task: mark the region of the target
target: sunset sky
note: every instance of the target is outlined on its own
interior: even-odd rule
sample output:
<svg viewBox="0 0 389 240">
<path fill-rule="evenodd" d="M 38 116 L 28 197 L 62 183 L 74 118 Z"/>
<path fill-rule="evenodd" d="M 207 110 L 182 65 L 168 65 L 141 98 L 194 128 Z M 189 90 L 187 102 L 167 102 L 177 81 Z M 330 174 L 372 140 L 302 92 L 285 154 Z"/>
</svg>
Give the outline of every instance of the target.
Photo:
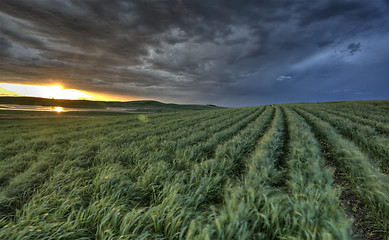
<svg viewBox="0 0 389 240">
<path fill-rule="evenodd" d="M 165 102 L 211 104 L 226 106 L 249 106 L 290 102 L 385 99 L 389 99 L 389 1 L 381 0 L 328 0 L 310 1 L 306 0 L 282 1 L 235 0 L 225 1 L 217 0 L 211 1 L 189 0 L 166 1 L 162 0 L 105 1 L 47 0 L 0 0 L 0 95 L 27 94 L 22 91 L 8 88 L 12 84 L 57 86 L 58 91 L 69 89 L 67 93 L 78 91 L 102 100 L 124 100 L 151 99 Z"/>
</svg>

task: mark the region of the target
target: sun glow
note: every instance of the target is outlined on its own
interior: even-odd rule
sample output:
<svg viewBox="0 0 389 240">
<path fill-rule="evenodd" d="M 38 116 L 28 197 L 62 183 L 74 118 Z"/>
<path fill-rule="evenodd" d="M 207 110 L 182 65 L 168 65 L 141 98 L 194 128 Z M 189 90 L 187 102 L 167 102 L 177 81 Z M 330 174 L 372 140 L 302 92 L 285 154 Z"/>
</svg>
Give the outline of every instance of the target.
<svg viewBox="0 0 389 240">
<path fill-rule="evenodd" d="M 67 99 L 71 100 L 84 99 L 91 99 L 91 96 L 84 92 L 79 90 L 73 89 L 65 89 L 61 86 L 57 84 L 58 85 L 46 86 L 30 85 L 16 84 L 12 84 L 0 83 L 0 87 L 6 90 L 4 94 L 0 95 L 10 95 L 5 93 L 10 92 L 15 93 L 20 96 L 27 96 L 47 98 L 58 99 Z"/>
<path fill-rule="evenodd" d="M 105 101 L 128 101 L 139 100 L 139 98 L 129 97 L 131 96 L 119 95 L 110 93 L 92 92 L 84 91 L 73 89 L 64 89 L 60 84 L 52 85 L 33 85 L 0 83 L 0 96 L 21 96 L 38 97 L 54 99 L 82 100 Z"/>
</svg>

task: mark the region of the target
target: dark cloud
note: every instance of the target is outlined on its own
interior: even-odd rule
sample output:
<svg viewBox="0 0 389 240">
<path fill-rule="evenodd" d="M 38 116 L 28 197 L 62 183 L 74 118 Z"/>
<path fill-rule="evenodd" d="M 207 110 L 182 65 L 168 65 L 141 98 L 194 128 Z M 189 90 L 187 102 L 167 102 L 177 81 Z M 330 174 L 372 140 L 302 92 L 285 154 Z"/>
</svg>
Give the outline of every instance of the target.
<svg viewBox="0 0 389 240">
<path fill-rule="evenodd" d="M 12 46 L 11 42 L 8 40 L 4 38 L 0 37 L 0 56 L 8 56 L 9 54 L 9 50 Z"/>
<path fill-rule="evenodd" d="M 330 1 L 319 1 L 313 4 L 313 6 L 310 10 L 308 5 L 309 12 L 307 12 L 306 16 L 301 19 L 300 23 L 304 26 L 320 21 L 324 21 L 332 19 L 344 20 L 349 21 L 367 21 L 380 15 L 384 14 L 384 12 L 373 4 L 371 5 L 361 1 L 337 1 L 334 0 Z"/>
<path fill-rule="evenodd" d="M 356 43 L 350 43 L 347 48 L 347 49 L 351 55 L 354 55 L 354 53 L 361 50 L 361 46 L 362 46 L 360 42 Z"/>
<path fill-rule="evenodd" d="M 39 83 L 61 80 L 66 87 L 178 102 L 214 103 L 233 106 L 292 101 L 316 96 L 307 94 L 309 87 L 328 94 L 338 82 L 348 83 L 347 71 L 353 71 L 364 64 L 372 68 L 364 70 L 373 74 L 376 82 L 382 82 L 383 76 L 375 74 L 388 58 L 389 49 L 379 40 L 388 36 L 387 1 L 366 2 L 362 0 L 344 1 L 326 0 L 313 2 L 309 1 L 236 1 L 158 0 L 154 1 L 136 0 L 132 1 L 116 0 L 109 1 L 99 0 L 76 1 L 1 0 L 0 5 L 0 72 L 0 82 Z M 293 84 L 276 84 L 287 81 L 293 75 Z M 362 63 L 361 56 L 369 60 Z"/>
</svg>

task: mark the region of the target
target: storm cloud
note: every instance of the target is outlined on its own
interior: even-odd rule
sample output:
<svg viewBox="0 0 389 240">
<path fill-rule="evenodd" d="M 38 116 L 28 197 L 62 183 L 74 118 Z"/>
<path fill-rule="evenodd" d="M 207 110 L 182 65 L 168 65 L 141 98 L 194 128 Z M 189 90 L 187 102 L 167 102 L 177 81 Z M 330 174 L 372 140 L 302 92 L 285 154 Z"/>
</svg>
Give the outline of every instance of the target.
<svg viewBox="0 0 389 240">
<path fill-rule="evenodd" d="M 72 0 L 67 1 L 53 0 L 1 0 L 0 5 L 0 83 L 48 84 L 59 81 L 66 87 L 90 91 L 110 93 L 126 96 L 180 103 L 211 103 L 226 106 L 241 106 L 288 102 L 366 99 L 388 99 L 389 53 L 389 6 L 386 1 L 337 1 L 333 0 L 307 1 L 235 1 L 157 0 L 113 1 L 95 0 L 84 1 Z"/>
</svg>

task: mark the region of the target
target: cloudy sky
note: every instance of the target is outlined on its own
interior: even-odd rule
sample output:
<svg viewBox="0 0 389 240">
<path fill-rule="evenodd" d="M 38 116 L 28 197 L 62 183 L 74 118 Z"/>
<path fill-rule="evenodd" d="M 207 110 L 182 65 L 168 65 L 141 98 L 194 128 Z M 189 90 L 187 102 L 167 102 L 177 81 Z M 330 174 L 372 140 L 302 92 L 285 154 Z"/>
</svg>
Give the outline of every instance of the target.
<svg viewBox="0 0 389 240">
<path fill-rule="evenodd" d="M 316 1 L 304 0 L 283 1 L 279 0 L 224 0 L 203 1 L 199 0 L 134 0 L 130 1 L 106 0 L 0 0 L 0 83 L 47 84 L 60 83 L 67 88 L 126 96 L 130 98 L 151 99 L 167 102 L 211 104 L 226 106 L 248 106 L 289 102 L 370 99 L 389 99 L 389 0 L 320 0 Z"/>
</svg>

